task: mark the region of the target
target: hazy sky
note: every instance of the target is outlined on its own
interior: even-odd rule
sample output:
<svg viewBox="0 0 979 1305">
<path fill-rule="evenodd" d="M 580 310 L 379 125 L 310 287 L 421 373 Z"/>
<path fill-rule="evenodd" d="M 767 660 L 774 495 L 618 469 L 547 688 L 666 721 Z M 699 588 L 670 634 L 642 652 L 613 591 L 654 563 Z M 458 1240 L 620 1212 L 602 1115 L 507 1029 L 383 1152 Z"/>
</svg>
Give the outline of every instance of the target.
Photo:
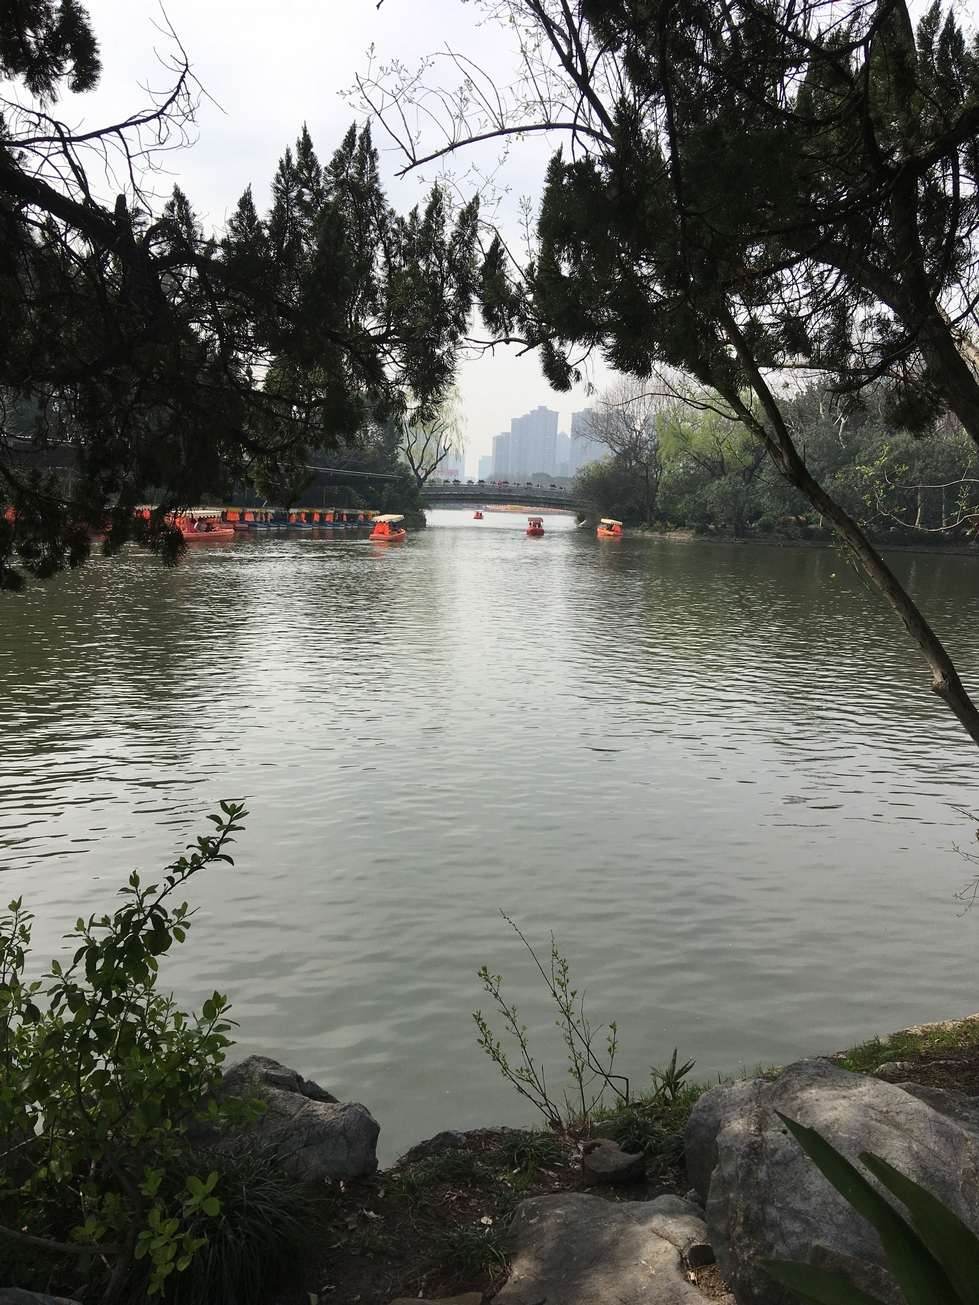
<svg viewBox="0 0 979 1305">
<path fill-rule="evenodd" d="M 220 229 L 246 185 L 252 183 L 257 203 L 264 209 L 277 160 L 306 120 L 321 159 L 328 158 L 355 114 L 343 95 L 366 65 L 370 46 L 380 62 L 395 56 L 408 64 L 447 43 L 474 56 L 503 80 L 513 66 L 506 34 L 493 25 L 478 26 L 479 10 L 461 0 L 386 0 L 379 11 L 374 0 L 167 0 L 166 13 L 187 51 L 196 74 L 216 103 L 201 104 L 197 140 L 190 150 L 169 155 L 170 180 L 179 182 L 208 227 Z M 145 102 L 141 86 L 161 87 L 167 79 L 155 52 L 166 53 L 169 41 L 159 30 L 163 17 L 156 0 L 87 0 L 101 46 L 104 71 L 98 91 L 61 102 L 61 117 L 90 126 L 122 118 Z M 460 378 L 466 416 L 467 465 L 474 472 L 477 456 L 490 451 L 492 436 L 508 427 L 510 418 L 542 403 L 560 411 L 562 429 L 567 429 L 571 411 L 589 405 L 584 389 L 556 395 L 543 379 L 535 355 L 522 358 L 503 352 L 464 363 Z M 502 177 L 511 190 L 499 217 L 506 224 L 515 218 L 520 194 L 536 199 L 550 146 L 540 138 L 515 145 Z M 435 173 L 396 180 L 397 156 L 376 132 L 390 199 L 399 209 L 407 209 L 421 197 Z M 496 159 L 495 147 L 488 147 L 480 162 L 487 167 Z"/>
</svg>

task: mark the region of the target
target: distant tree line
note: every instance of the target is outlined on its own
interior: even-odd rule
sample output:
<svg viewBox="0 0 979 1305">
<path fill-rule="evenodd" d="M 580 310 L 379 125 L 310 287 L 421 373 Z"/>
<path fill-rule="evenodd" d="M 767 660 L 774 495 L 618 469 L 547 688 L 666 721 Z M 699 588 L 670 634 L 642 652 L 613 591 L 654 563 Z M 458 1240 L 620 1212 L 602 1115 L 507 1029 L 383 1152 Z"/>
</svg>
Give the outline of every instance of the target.
<svg viewBox="0 0 979 1305">
<path fill-rule="evenodd" d="M 682 402 L 651 382 L 625 381 L 604 395 L 593 410 L 589 434 L 608 449 L 605 457 L 584 467 L 575 481 L 576 493 L 596 514 L 618 516 L 630 525 L 680 527 L 739 537 L 829 538 L 832 533 L 825 518 L 778 471 L 746 425 L 707 402 Z M 940 418 L 924 436 L 894 426 L 890 396 L 883 392 L 864 405 L 841 407 L 838 395 L 816 384 L 782 403 L 802 457 L 814 476 L 875 542 L 961 543 L 973 540 L 979 530 L 979 451 L 953 417 Z"/>
</svg>

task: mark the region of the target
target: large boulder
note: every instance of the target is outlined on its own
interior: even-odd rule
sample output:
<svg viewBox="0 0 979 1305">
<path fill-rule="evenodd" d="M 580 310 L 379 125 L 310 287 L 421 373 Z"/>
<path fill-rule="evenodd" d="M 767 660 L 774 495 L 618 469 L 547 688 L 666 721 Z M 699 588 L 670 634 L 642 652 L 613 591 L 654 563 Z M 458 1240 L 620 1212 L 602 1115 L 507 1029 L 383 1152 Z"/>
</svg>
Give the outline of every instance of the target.
<svg viewBox="0 0 979 1305">
<path fill-rule="evenodd" d="M 979 1230 L 979 1106 L 956 1093 L 904 1087 L 846 1071 L 823 1059 L 792 1064 L 775 1080 L 758 1079 L 709 1091 L 695 1106 L 686 1135 L 689 1175 L 697 1190 L 705 1194 L 708 1232 L 722 1274 L 733 1290 L 739 1305 L 786 1305 L 795 1298 L 766 1274 L 759 1263 L 768 1257 L 805 1261 L 844 1272 L 860 1287 L 896 1305 L 902 1298 L 885 1268 L 886 1261 L 877 1235 L 821 1174 L 778 1118 L 776 1111 L 818 1131 L 854 1163 L 863 1150 L 878 1154 L 948 1204 L 971 1229 Z"/>
<path fill-rule="evenodd" d="M 350 1179 L 372 1174 L 377 1168 L 376 1145 L 380 1127 L 367 1108 L 359 1103 L 340 1103 L 332 1094 L 288 1067 L 266 1057 L 253 1056 L 228 1068 L 216 1095 L 222 1098 L 261 1099 L 266 1108 L 256 1122 L 243 1126 L 242 1139 L 251 1132 L 264 1139 L 274 1140 L 289 1170 L 300 1180 Z"/>
<path fill-rule="evenodd" d="M 437 1134 L 416 1144 L 401 1156 L 398 1162 L 399 1166 L 414 1164 L 449 1151 L 470 1149 L 469 1140 L 464 1132 L 456 1130 L 443 1130 Z"/>
<path fill-rule="evenodd" d="M 652 1209 L 652 1202 L 612 1202 L 591 1194 L 568 1193 L 531 1198 L 518 1204 L 508 1237 L 512 1260 L 511 1275 L 493 1303 L 499 1305 L 611 1305 L 704 1305 L 704 1297 L 688 1280 L 678 1243 L 689 1239 L 691 1218 Z"/>
</svg>

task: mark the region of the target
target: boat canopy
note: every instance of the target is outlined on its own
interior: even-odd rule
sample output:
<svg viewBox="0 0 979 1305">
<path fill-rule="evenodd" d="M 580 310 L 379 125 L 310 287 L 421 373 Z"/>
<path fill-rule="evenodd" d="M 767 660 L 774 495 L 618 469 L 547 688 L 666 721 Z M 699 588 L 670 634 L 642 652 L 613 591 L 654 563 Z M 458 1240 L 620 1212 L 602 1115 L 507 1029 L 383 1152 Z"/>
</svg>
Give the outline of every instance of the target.
<svg viewBox="0 0 979 1305">
<path fill-rule="evenodd" d="M 386 514 L 373 517 L 374 522 L 385 522 L 391 524 L 401 523 L 404 519 L 404 515 L 394 514 Z"/>
<path fill-rule="evenodd" d="M 609 518 L 601 518 L 601 524 L 605 526 L 620 526 L 623 524 L 620 520 Z"/>
<path fill-rule="evenodd" d="M 528 522 L 534 524 L 543 524 L 543 517 L 539 516 L 528 516 Z"/>
</svg>

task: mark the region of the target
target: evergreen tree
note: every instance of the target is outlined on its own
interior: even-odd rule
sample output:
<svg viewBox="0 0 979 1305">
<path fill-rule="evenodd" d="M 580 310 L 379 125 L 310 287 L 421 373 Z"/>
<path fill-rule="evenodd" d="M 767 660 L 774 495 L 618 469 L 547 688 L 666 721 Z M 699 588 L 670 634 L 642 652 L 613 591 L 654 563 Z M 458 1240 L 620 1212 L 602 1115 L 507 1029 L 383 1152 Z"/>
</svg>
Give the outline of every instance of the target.
<svg viewBox="0 0 979 1305">
<path fill-rule="evenodd" d="M 979 745 L 979 714 L 939 638 L 855 519 L 817 480 L 794 439 L 772 372 L 804 361 L 835 369 L 841 389 L 861 388 L 889 373 L 906 400 L 914 396 L 913 377 L 944 395 L 978 443 L 979 423 L 969 423 L 969 398 L 979 387 L 964 365 L 949 317 L 979 296 L 979 261 L 973 257 L 977 65 L 949 35 L 942 74 L 961 90 L 963 106 L 945 132 L 914 106 L 918 75 L 913 33 L 904 0 L 796 5 L 793 0 L 707 0 L 694 6 L 661 0 L 507 0 L 499 7 L 521 44 L 521 74 L 512 91 L 474 106 L 464 89 L 450 107 L 448 143 L 421 157 L 411 136 L 401 136 L 410 167 L 488 137 L 567 130 L 573 149 L 553 157 L 546 176 L 533 262 L 512 271 L 500 240 L 494 241 L 482 270 L 484 320 L 495 336 L 535 347 L 551 385 L 566 390 L 581 374 L 575 359 L 596 349 L 620 372 L 646 378 L 664 366 L 685 372 L 716 395 L 719 409 L 749 430 L 786 480 L 837 530 L 853 558 L 910 632 L 932 671 L 932 686 Z M 395 137 L 418 85 L 407 79 L 392 88 Z M 838 231 L 857 261 L 851 276 L 822 246 Z M 877 271 L 902 292 L 891 301 L 870 282 Z M 924 424 L 935 416 L 935 404 L 917 405 L 916 419 Z"/>
<path fill-rule="evenodd" d="M 427 206 L 432 216 L 422 241 L 386 202 L 369 133 L 351 128 L 324 175 L 306 128 L 278 164 L 269 214 L 260 217 L 249 188 L 241 198 L 220 245 L 207 237 L 179 188 L 160 211 L 137 185 L 111 207 L 100 204 L 85 174 L 85 151 L 93 143 L 62 124 L 41 149 L 29 94 L 54 98 L 62 81 L 82 90 L 98 80 L 97 46 L 80 4 L 30 1 L 0 15 L 0 73 L 20 82 L 26 97 L 0 151 L 0 467 L 0 587 L 20 584 L 22 566 L 42 576 L 85 559 L 90 532 L 108 529 L 107 548 L 114 551 L 134 530 L 167 555 L 177 544 L 165 525 L 166 511 L 218 493 L 248 470 L 302 468 L 311 448 L 335 449 L 377 423 L 415 412 L 433 414 L 450 382 L 475 288 L 476 206 L 451 214 L 439 198 Z M 186 64 L 171 95 L 141 120 L 163 132 L 187 125 L 193 110 Z M 136 176 L 137 154 L 128 151 L 126 129 L 112 127 L 101 142 L 115 141 Z M 133 506 L 152 498 L 157 508 L 147 527 L 133 521 Z M 28 442 L 9 415 L 33 412 Z"/>
</svg>

